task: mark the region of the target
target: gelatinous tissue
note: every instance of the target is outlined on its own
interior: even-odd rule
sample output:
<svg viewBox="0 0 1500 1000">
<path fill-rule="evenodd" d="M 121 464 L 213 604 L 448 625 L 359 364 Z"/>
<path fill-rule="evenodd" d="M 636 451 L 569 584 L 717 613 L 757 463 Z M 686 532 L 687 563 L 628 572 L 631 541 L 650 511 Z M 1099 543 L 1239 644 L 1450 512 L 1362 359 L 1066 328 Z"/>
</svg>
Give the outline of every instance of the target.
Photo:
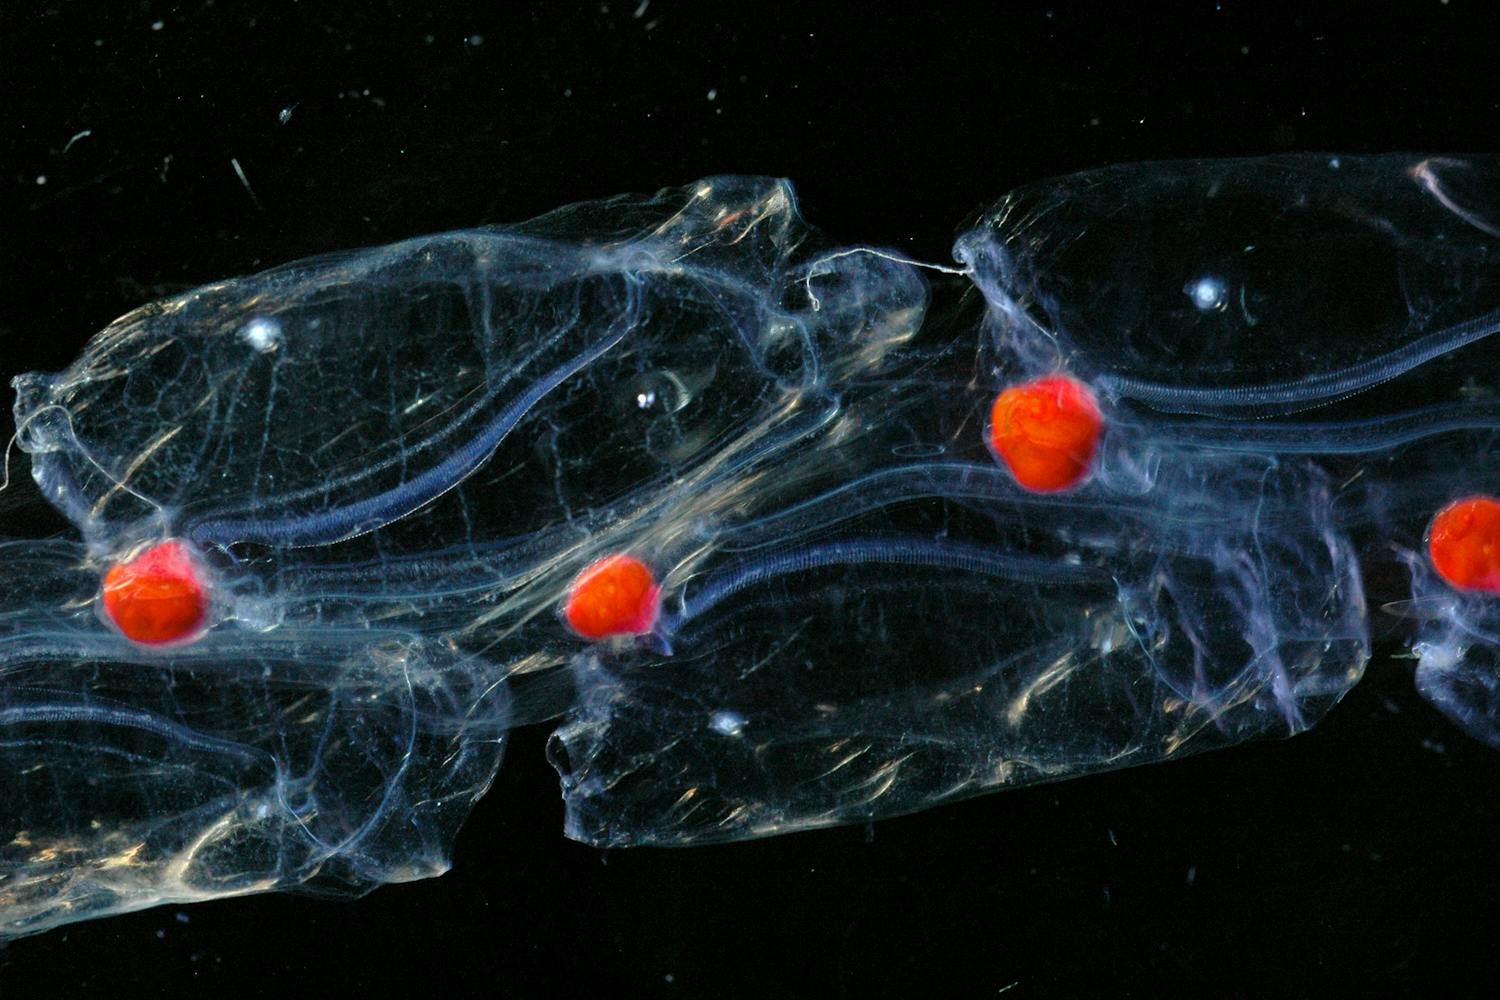
<svg viewBox="0 0 1500 1000">
<path fill-rule="evenodd" d="M 68 533 L 0 542 L 0 933 L 11 936 L 150 905 L 285 888 L 355 891 L 444 872 L 456 829 L 493 779 L 512 728 L 547 723 L 570 837 L 599 846 L 727 841 L 906 813 L 981 792 L 1149 762 L 1311 727 L 1361 678 L 1375 621 L 1409 645 L 1421 693 L 1469 734 L 1500 747 L 1500 345 L 1500 163 L 1486 159 L 1304 156 L 1119 166 L 1023 187 L 963 228 L 950 267 L 826 241 L 804 225 L 787 182 L 740 176 L 565 208 L 521 225 L 456 232 L 298 262 L 144 306 L 105 328 L 66 371 L 16 377 L 16 443 L 36 483 L 12 482 L 5 510 L 45 499 L 72 523 Z"/>
</svg>

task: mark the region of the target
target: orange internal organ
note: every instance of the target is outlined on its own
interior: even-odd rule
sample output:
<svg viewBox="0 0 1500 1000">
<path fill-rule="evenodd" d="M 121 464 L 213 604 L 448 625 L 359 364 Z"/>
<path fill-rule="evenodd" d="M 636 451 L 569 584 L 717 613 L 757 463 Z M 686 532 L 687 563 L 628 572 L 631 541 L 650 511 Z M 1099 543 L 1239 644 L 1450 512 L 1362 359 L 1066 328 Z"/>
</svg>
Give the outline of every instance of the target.
<svg viewBox="0 0 1500 1000">
<path fill-rule="evenodd" d="M 1500 501 L 1488 496 L 1474 496 L 1455 501 L 1444 508 L 1434 517 L 1428 533 L 1428 548 L 1433 567 L 1449 583 L 1458 589 L 1500 593 Z"/>
<path fill-rule="evenodd" d="M 660 604 L 660 590 L 650 569 L 638 558 L 623 553 L 597 560 L 580 574 L 570 590 L 564 609 L 565 618 L 572 629 L 584 638 L 599 639 L 617 635 L 639 635 L 649 632 L 655 624 Z"/>
<path fill-rule="evenodd" d="M 127 562 L 116 564 L 105 575 L 102 588 L 102 601 L 108 617 L 127 638 L 142 644 L 155 645 L 176 642 L 193 637 L 201 628 L 207 617 L 209 602 L 199 569 L 183 542 L 170 540 L 153 546 Z"/>
<path fill-rule="evenodd" d="M 1055 492 L 1073 487 L 1087 475 L 1095 454 L 1104 422 L 1094 394 L 1084 383 L 1064 375 L 1049 375 L 1007 388 L 996 397 L 991 414 L 990 444 L 1020 485 L 1035 492 Z"/>
</svg>

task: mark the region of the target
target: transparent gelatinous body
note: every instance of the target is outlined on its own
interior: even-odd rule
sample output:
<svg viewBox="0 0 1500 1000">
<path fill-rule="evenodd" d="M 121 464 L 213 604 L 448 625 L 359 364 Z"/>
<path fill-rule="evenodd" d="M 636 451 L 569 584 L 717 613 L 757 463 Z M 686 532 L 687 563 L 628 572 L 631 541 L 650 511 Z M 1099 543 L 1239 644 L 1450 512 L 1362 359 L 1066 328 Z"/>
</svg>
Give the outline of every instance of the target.
<svg viewBox="0 0 1500 1000">
<path fill-rule="evenodd" d="M 510 729 L 550 719 L 569 836 L 597 845 L 678 844 L 737 839 L 910 812 L 963 796 L 1306 730 L 1359 679 L 1369 656 L 1370 606 L 1396 606 L 1420 658 L 1418 687 L 1473 734 L 1496 743 L 1495 596 L 1463 590 L 1433 570 L 1424 534 L 1444 504 L 1495 489 L 1491 332 L 1500 320 L 1494 166 L 1465 160 L 1307 157 L 1119 167 L 1014 192 L 962 234 L 946 277 L 885 252 L 825 244 L 803 224 L 786 182 L 736 177 L 563 209 L 523 225 L 452 233 L 292 264 L 141 308 L 103 330 L 66 372 L 16 378 L 18 439 L 42 496 L 73 522 L 79 537 L 0 542 L 7 587 L 0 628 L 0 919 L 8 935 L 155 903 L 292 887 L 360 889 L 444 871 L 454 830 L 494 776 Z M 164 563 L 168 615 L 123 617 L 103 587 Z"/>
<path fill-rule="evenodd" d="M 1495 667 L 1493 579 L 1500 578 L 1500 550 L 1483 545 L 1483 529 L 1467 540 L 1466 581 L 1440 571 L 1460 553 L 1434 536 L 1444 512 L 1462 506 L 1491 507 L 1500 478 L 1500 268 L 1500 163 L 1484 158 L 1285 156 L 1259 159 L 1122 166 L 1034 185 L 1007 196 L 958 241 L 956 256 L 968 265 L 989 306 L 989 349 L 1014 377 L 1065 368 L 1109 401 L 1111 433 L 1097 475 L 1146 484 L 1185 447 L 1296 461 L 1309 457 L 1336 485 L 1334 521 L 1360 556 L 1367 582 L 1400 580 L 1409 590 L 1387 585 L 1370 599 L 1409 624 L 1419 690 L 1472 735 L 1500 747 L 1500 684 Z"/>
</svg>

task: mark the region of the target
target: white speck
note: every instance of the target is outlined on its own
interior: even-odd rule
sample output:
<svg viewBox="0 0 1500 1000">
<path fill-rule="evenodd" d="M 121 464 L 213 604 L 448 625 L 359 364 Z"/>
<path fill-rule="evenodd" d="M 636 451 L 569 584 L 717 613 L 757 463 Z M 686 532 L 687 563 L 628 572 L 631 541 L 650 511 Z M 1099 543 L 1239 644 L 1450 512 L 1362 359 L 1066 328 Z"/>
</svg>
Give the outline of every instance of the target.
<svg viewBox="0 0 1500 1000">
<path fill-rule="evenodd" d="M 278 112 L 278 123 L 285 126 L 290 120 L 297 105 L 295 102 L 286 106 Z"/>
<path fill-rule="evenodd" d="M 644 16 L 650 4 L 650 0 L 641 0 L 641 2 L 631 16 L 635 19 L 639 19 Z"/>
<path fill-rule="evenodd" d="M 710 721 L 710 726 L 714 731 L 726 736 L 740 736 L 748 720 L 739 713 L 729 710 L 721 710 L 714 713 Z"/>
<path fill-rule="evenodd" d="M 1243 55 L 1248 56 L 1250 50 L 1249 46 L 1241 46 L 1240 50 L 1240 54 Z"/>
<path fill-rule="evenodd" d="M 1189 283 L 1185 290 L 1198 310 L 1202 312 L 1220 311 L 1226 306 L 1228 295 L 1227 288 L 1223 280 L 1213 276 L 1205 276 Z"/>
<path fill-rule="evenodd" d="M 1341 159 L 1337 157 L 1332 157 L 1329 161 L 1330 168 L 1336 170 L 1341 168 Z"/>
<path fill-rule="evenodd" d="M 563 96 L 566 98 L 570 98 L 573 96 L 573 92 L 571 88 L 565 88 L 563 91 Z"/>
<path fill-rule="evenodd" d="M 65 155 L 70 150 L 75 143 L 84 138 L 90 137 L 92 133 L 91 129 L 85 129 L 78 132 L 71 137 L 65 145 L 62 151 Z"/>
<path fill-rule="evenodd" d="M 151 24 L 151 30 L 156 31 L 161 31 L 164 27 L 164 20 L 157 20 Z"/>
<path fill-rule="evenodd" d="M 480 34 L 476 33 L 468 37 L 467 44 L 471 47 L 481 47 L 484 43 L 484 37 Z"/>
<path fill-rule="evenodd" d="M 35 183 L 40 186 L 45 185 L 48 179 L 46 175 L 38 175 L 35 179 Z"/>
<path fill-rule="evenodd" d="M 717 99 L 718 93 L 716 88 L 708 90 L 706 97 L 708 101 L 712 102 Z"/>
<path fill-rule="evenodd" d="M 275 320 L 263 317 L 257 317 L 249 322 L 241 332 L 241 338 L 254 349 L 262 353 L 270 353 L 279 347 L 283 339 L 281 326 Z"/>
</svg>

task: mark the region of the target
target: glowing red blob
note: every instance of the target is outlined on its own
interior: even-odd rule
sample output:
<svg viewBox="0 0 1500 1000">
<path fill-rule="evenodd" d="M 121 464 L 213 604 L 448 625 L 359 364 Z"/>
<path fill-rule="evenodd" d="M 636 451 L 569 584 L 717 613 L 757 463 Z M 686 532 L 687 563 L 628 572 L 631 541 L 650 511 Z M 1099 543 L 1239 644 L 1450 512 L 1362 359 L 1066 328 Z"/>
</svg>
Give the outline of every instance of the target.
<svg viewBox="0 0 1500 1000">
<path fill-rule="evenodd" d="M 1428 549 L 1433 566 L 1446 581 L 1456 588 L 1500 594 L 1500 501 L 1488 496 L 1475 496 L 1458 500 L 1445 507 L 1434 517 L 1428 533 Z"/>
<path fill-rule="evenodd" d="M 572 586 L 564 608 L 566 620 L 572 629 L 584 638 L 599 639 L 617 635 L 639 635 L 649 632 L 655 624 L 660 604 L 660 590 L 650 569 L 641 560 L 629 555 L 619 554 L 606 557 L 592 564 L 581 573 Z"/>
<path fill-rule="evenodd" d="M 1080 381 L 1064 375 L 1050 375 L 1007 388 L 998 395 L 991 410 L 990 445 L 1020 485 L 1033 492 L 1053 492 L 1072 488 L 1089 473 L 1104 423 L 1094 393 Z"/>
<path fill-rule="evenodd" d="M 181 541 L 171 540 L 153 546 L 127 562 L 116 564 L 105 575 L 102 588 L 102 599 L 105 612 L 122 634 L 135 642 L 150 645 L 173 643 L 192 638 L 202 629 L 209 610 L 209 601 L 200 570 L 186 546 Z"/>
</svg>

